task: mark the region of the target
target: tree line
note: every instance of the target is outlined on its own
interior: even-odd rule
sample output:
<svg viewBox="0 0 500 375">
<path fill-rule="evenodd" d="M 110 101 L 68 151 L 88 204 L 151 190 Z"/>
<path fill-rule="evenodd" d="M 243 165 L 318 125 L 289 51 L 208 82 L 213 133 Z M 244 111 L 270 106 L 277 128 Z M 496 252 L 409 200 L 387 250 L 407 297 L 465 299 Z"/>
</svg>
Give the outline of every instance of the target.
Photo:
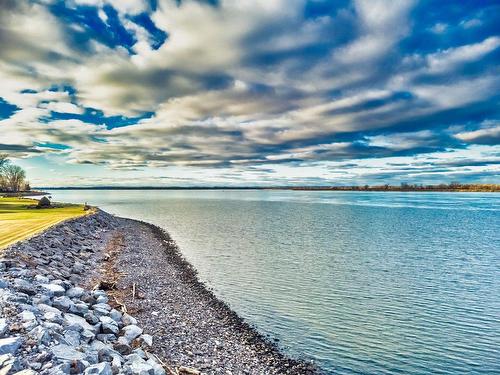
<svg viewBox="0 0 500 375">
<path fill-rule="evenodd" d="M 13 192 L 15 193 L 23 191 L 29 191 L 30 187 L 29 183 L 26 179 L 26 174 L 24 170 L 19 166 L 12 163 L 5 154 L 0 154 L 0 191 L 5 192 Z"/>
<path fill-rule="evenodd" d="M 329 186 L 307 187 L 308 186 L 300 187 L 293 187 L 292 190 L 322 190 L 345 191 L 442 191 L 465 192 L 500 192 L 500 184 L 471 184 L 456 182 L 436 184 L 434 185 L 412 184 L 403 182 L 399 185 L 391 185 L 387 184 L 381 185 L 343 186 Z"/>
</svg>

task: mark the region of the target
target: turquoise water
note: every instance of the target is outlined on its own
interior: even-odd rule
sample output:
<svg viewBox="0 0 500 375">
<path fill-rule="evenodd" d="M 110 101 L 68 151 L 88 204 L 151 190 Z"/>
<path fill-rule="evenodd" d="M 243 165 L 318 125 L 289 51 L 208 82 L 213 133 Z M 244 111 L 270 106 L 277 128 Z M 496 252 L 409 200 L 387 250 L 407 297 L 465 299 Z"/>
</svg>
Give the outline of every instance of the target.
<svg viewBox="0 0 500 375">
<path fill-rule="evenodd" d="M 275 339 L 291 354 L 311 358 L 329 373 L 352 374 L 500 374 L 500 194 L 458 193 L 297 192 L 293 191 L 52 191 L 55 200 L 96 204 L 109 212 L 154 223 L 167 229 L 179 245 L 184 255 L 198 269 L 201 279 L 237 312 L 261 331 Z"/>
</svg>

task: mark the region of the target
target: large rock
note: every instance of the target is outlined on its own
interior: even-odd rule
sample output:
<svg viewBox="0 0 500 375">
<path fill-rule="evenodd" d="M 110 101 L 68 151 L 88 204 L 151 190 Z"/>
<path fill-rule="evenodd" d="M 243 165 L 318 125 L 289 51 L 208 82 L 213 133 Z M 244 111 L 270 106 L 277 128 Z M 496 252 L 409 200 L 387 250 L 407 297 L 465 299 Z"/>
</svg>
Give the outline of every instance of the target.
<svg viewBox="0 0 500 375">
<path fill-rule="evenodd" d="M 41 326 L 38 326 L 34 328 L 29 332 L 30 337 L 34 338 L 37 341 L 38 345 L 48 345 L 51 341 L 51 335 L 48 329 Z"/>
<path fill-rule="evenodd" d="M 88 343 L 96 337 L 95 333 L 89 330 L 83 330 L 81 333 L 81 341 L 85 342 L 83 343 Z"/>
<path fill-rule="evenodd" d="M 84 372 L 85 375 L 112 375 L 112 371 L 111 366 L 106 362 L 104 362 L 88 367 Z"/>
<path fill-rule="evenodd" d="M 50 280 L 46 277 L 42 275 L 35 275 L 34 280 L 41 284 L 46 284 L 50 283 Z"/>
<path fill-rule="evenodd" d="M 66 312 L 70 310 L 70 309 L 74 304 L 69 297 L 65 296 L 62 296 L 54 298 L 53 303 L 53 307 L 54 307 L 64 312 Z"/>
<path fill-rule="evenodd" d="M 122 319 L 122 321 L 125 326 L 132 325 L 137 325 L 137 320 L 128 314 L 126 313 L 124 313 Z"/>
<path fill-rule="evenodd" d="M 108 334 L 114 334 L 114 335 L 118 334 L 119 330 L 119 329 L 117 324 L 118 323 L 108 316 L 102 316 L 99 318 L 102 324 L 102 332 Z"/>
<path fill-rule="evenodd" d="M 36 292 L 34 285 L 26 280 L 22 279 L 15 279 L 14 282 L 14 288 L 18 291 L 25 293 L 29 295 L 34 295 Z"/>
<path fill-rule="evenodd" d="M 15 373 L 14 375 L 35 375 L 38 373 L 35 371 L 30 369 L 26 369 Z"/>
<path fill-rule="evenodd" d="M 67 330 L 64 334 L 64 340 L 70 345 L 74 347 L 76 347 L 80 345 L 80 335 L 78 331 L 72 330 Z"/>
<path fill-rule="evenodd" d="M 123 328 L 123 330 L 124 336 L 129 343 L 133 341 L 136 338 L 140 336 L 143 332 L 141 328 L 136 325 L 129 325 Z"/>
<path fill-rule="evenodd" d="M 56 314 L 61 314 L 61 312 L 57 309 L 56 308 L 43 303 L 41 303 L 37 305 L 37 307 L 38 309 L 44 312 L 52 312 Z"/>
<path fill-rule="evenodd" d="M 109 315 L 115 322 L 120 323 L 121 323 L 122 319 L 122 313 L 115 309 L 112 309 L 109 314 Z"/>
<path fill-rule="evenodd" d="M 20 364 L 16 357 L 10 354 L 3 354 L 5 355 L 0 355 L 0 374 L 3 375 L 11 373 L 20 369 Z"/>
<path fill-rule="evenodd" d="M 6 338 L 0 339 L 0 355 L 5 354 L 13 354 L 18 350 L 22 343 L 22 338 L 20 337 L 10 337 Z"/>
<path fill-rule="evenodd" d="M 152 347 L 153 343 L 153 337 L 150 335 L 148 334 L 144 334 L 140 336 L 140 341 L 146 345 L 148 347 Z"/>
<path fill-rule="evenodd" d="M 57 311 L 58 312 L 48 311 L 44 314 L 44 319 L 49 322 L 58 324 L 62 324 L 63 322 L 63 320 L 61 312 Z"/>
<path fill-rule="evenodd" d="M 4 337 L 8 329 L 8 325 L 6 319 L 4 318 L 0 318 L 0 338 Z"/>
<path fill-rule="evenodd" d="M 37 207 L 40 208 L 46 208 L 51 207 L 51 203 L 49 199 L 45 196 L 43 196 L 38 202 Z"/>
<path fill-rule="evenodd" d="M 165 375 L 166 373 L 163 367 L 152 359 L 153 358 L 151 358 L 147 360 L 147 363 L 154 368 L 154 375 Z"/>
<path fill-rule="evenodd" d="M 54 356 L 55 357 L 61 360 L 66 360 L 70 361 L 77 360 L 83 360 L 86 358 L 85 354 L 76 350 L 70 346 L 65 344 L 58 344 L 60 345 L 53 346 L 50 350 Z"/>
<path fill-rule="evenodd" d="M 133 375 L 154 375 L 155 373 L 154 367 L 142 360 L 140 361 L 133 361 L 129 366 L 130 370 Z"/>
<path fill-rule="evenodd" d="M 86 330 L 90 331 L 94 333 L 97 333 L 98 327 L 93 326 L 90 324 L 83 318 L 77 315 L 73 314 L 66 313 L 65 315 L 64 313 L 64 325 L 68 327 L 75 327 L 78 331 L 82 331 Z"/>
<path fill-rule="evenodd" d="M 63 296 L 65 293 L 66 292 L 64 288 L 60 285 L 58 285 L 53 283 L 51 284 L 43 284 L 41 285 L 42 289 L 50 295 L 53 296 Z"/>
<path fill-rule="evenodd" d="M 73 287 L 66 291 L 66 293 L 67 297 L 72 298 L 78 298 L 82 297 L 84 293 L 84 289 L 83 289 L 79 287 Z"/>
<path fill-rule="evenodd" d="M 20 313 L 19 316 L 20 317 L 22 321 L 32 321 L 36 320 L 35 314 L 31 311 L 25 310 Z"/>
<path fill-rule="evenodd" d="M 89 311 L 89 307 L 84 303 L 77 303 L 72 306 L 71 306 L 69 311 L 72 313 L 82 316 L 84 316 Z"/>
</svg>

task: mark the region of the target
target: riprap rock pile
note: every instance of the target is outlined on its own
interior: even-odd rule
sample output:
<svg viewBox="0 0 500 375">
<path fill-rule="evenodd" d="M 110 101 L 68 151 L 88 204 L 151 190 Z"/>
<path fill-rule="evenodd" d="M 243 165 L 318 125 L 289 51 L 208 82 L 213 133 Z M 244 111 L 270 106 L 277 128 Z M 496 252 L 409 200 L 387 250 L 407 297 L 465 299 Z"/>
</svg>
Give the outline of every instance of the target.
<svg viewBox="0 0 500 375">
<path fill-rule="evenodd" d="M 145 334 L 133 317 L 112 307 L 106 292 L 102 290 L 92 290 L 79 286 L 83 280 L 88 280 L 95 263 L 103 254 L 98 250 L 104 246 L 110 231 L 116 224 L 113 216 L 99 212 L 69 224 L 64 223 L 30 240 L 18 244 L 4 251 L 0 260 L 0 375 L 15 374 L 98 374 L 102 375 L 119 374 L 162 375 L 166 373 L 156 357 L 147 351 L 153 344 L 152 336 Z"/>
</svg>

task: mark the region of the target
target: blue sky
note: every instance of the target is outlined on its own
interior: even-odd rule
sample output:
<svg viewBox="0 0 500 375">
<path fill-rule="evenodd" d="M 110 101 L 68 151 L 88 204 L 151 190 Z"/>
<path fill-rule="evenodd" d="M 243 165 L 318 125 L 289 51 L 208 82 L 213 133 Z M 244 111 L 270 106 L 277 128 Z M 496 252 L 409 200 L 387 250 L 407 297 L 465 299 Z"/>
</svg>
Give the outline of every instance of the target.
<svg viewBox="0 0 500 375">
<path fill-rule="evenodd" d="M 304 184 L 308 185 L 461 182 L 500 182 L 500 27 L 500 5 L 498 1 L 270 0 L 213 1 L 191 0 L 7 0 L 0 4 L 0 150 L 26 169 L 33 186 L 115 185 L 235 185 Z"/>
</svg>

